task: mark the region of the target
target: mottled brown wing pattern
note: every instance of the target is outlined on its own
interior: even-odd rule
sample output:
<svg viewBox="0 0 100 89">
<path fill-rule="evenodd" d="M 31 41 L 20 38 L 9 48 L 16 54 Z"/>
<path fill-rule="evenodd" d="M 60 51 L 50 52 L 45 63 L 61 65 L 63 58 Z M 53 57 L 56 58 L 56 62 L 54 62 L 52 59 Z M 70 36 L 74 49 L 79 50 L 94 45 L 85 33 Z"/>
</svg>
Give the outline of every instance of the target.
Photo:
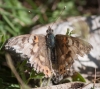
<svg viewBox="0 0 100 89">
<path fill-rule="evenodd" d="M 52 68 L 51 63 L 50 65 L 51 61 L 49 59 L 50 54 L 49 56 L 47 49 L 48 50 L 46 43 L 46 41 L 45 36 L 41 35 L 27 34 L 29 35 L 22 35 L 9 39 L 5 46 L 5 49 L 8 50 L 13 50 L 17 53 L 20 53 L 21 57 L 25 58 L 24 57 L 24 56 L 28 58 L 29 60 L 29 62 L 34 69 L 38 72 L 43 72 L 45 75 L 45 77 L 49 77 L 51 76 L 53 71 Z M 92 48 L 92 46 L 88 43 L 76 37 L 73 37 L 65 35 L 57 35 L 55 36 L 55 40 L 56 48 L 55 46 L 56 54 L 55 56 L 57 56 L 56 59 L 57 61 L 53 65 L 53 69 L 58 71 L 60 75 L 64 75 L 64 74 L 66 75 L 68 71 L 66 70 L 69 69 L 71 67 L 75 59 L 77 59 L 77 55 L 83 56 L 85 54 L 89 53 Z"/>
<path fill-rule="evenodd" d="M 82 56 L 85 54 L 89 53 L 92 48 L 92 45 L 76 37 L 73 37 L 65 35 L 56 35 L 55 39 L 56 45 L 57 60 L 58 66 L 58 70 L 60 75 L 68 74 L 67 73 L 67 69 L 69 69 L 73 63 L 76 58 L 77 60 L 77 55 Z"/>
<path fill-rule="evenodd" d="M 8 50 L 13 50 L 17 53 L 20 53 L 23 57 L 26 56 L 28 57 L 29 61 L 29 62 L 34 69 L 38 72 L 43 72 L 45 75 L 45 77 L 49 77 L 53 74 L 51 72 L 50 62 L 48 58 L 46 43 L 45 36 L 41 35 L 37 35 L 29 34 L 27 35 L 22 35 L 15 37 L 12 38 L 8 40 L 8 41 L 5 46 L 5 49 Z"/>
</svg>

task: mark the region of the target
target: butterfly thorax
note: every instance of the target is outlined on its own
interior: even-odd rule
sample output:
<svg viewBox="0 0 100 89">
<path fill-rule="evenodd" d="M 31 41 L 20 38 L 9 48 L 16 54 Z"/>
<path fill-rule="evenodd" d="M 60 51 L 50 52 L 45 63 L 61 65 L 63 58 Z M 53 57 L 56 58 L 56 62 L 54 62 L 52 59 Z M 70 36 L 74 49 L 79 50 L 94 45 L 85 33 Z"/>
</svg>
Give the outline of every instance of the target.
<svg viewBox="0 0 100 89">
<path fill-rule="evenodd" d="M 53 32 L 53 30 L 49 27 L 47 31 L 46 39 L 47 43 L 47 46 L 51 49 L 53 49 L 55 46 L 55 40 Z"/>
</svg>

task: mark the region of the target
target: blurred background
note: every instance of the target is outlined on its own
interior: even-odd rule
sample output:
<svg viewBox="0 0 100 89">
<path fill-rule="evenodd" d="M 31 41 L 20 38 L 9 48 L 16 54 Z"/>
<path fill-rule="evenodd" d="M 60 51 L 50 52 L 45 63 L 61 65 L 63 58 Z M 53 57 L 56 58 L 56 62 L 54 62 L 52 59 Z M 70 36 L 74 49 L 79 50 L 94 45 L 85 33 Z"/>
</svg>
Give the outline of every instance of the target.
<svg viewBox="0 0 100 89">
<path fill-rule="evenodd" d="M 62 10 L 63 10 L 64 6 L 66 6 L 66 8 L 61 15 L 60 18 L 64 20 L 72 16 L 84 16 L 99 15 L 100 13 L 100 0 L 0 0 L 0 86 L 2 86 L 2 89 L 4 88 L 5 89 L 7 88 L 11 89 L 15 89 L 11 87 L 13 84 L 17 84 L 17 80 L 13 77 L 12 76 L 11 70 L 6 66 L 5 52 L 2 50 L 1 50 L 5 42 L 8 38 L 22 34 L 25 34 L 30 33 L 30 32 L 32 28 L 33 27 L 37 25 L 44 25 L 48 23 L 54 22 L 57 18 Z M 9 87 L 10 85 L 10 88 Z"/>
<path fill-rule="evenodd" d="M 30 28 L 38 24 L 44 25 L 45 24 L 55 21 L 56 18 L 59 17 L 60 12 L 63 10 L 64 6 L 66 6 L 66 8 L 61 17 L 63 19 L 65 19 L 71 16 L 77 16 L 81 15 L 82 16 L 99 15 L 100 6 L 99 5 L 100 0 L 0 0 L 0 33 L 7 34 L 6 36 L 13 36 L 21 34 L 24 34 L 29 32 Z"/>
</svg>

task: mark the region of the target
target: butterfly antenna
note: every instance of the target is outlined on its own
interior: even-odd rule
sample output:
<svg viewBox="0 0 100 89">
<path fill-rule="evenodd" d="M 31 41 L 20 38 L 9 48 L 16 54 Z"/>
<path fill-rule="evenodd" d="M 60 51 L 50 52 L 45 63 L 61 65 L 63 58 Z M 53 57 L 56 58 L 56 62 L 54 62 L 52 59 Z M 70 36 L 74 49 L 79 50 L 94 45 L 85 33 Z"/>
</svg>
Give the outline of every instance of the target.
<svg viewBox="0 0 100 89">
<path fill-rule="evenodd" d="M 65 5 L 62 11 L 61 11 L 58 18 L 56 18 L 56 19 L 52 25 L 51 24 L 51 28 L 54 24 L 55 22 L 56 24 L 56 22 L 61 16 L 63 12 L 66 8 L 66 7 Z"/>
</svg>

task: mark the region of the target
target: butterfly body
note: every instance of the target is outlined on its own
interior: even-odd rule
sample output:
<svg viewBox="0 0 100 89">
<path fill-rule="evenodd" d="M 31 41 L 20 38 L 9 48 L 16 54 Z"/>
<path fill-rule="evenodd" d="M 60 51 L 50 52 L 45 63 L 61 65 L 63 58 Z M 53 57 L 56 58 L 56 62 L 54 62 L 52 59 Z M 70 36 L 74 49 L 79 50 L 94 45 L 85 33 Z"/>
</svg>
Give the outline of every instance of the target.
<svg viewBox="0 0 100 89">
<path fill-rule="evenodd" d="M 49 27 L 47 31 L 46 39 L 47 47 L 48 48 L 49 48 L 48 52 L 49 51 L 50 58 L 49 58 L 54 64 L 55 62 L 55 38 L 53 32 L 53 30 Z"/>
<path fill-rule="evenodd" d="M 32 67 L 38 72 L 42 72 L 44 73 L 46 77 L 50 77 L 54 74 L 51 73 L 55 73 L 53 71 L 59 75 L 64 75 L 68 74 L 68 70 L 72 65 L 75 59 L 77 59 L 77 55 L 83 56 L 85 54 L 89 53 L 92 48 L 92 45 L 76 37 L 66 36 L 68 35 L 63 35 L 59 34 L 54 37 L 52 29 L 49 27 L 47 31 L 47 35 L 46 36 L 42 35 L 35 35 L 33 34 L 23 35 L 11 38 L 12 39 L 9 39 L 5 46 L 5 49 L 8 50 L 14 49 L 16 53 L 21 53 L 19 54 L 27 56 L 29 60 L 28 60 Z M 48 54 L 48 53 L 48 48 L 50 52 L 50 54 Z"/>
</svg>

